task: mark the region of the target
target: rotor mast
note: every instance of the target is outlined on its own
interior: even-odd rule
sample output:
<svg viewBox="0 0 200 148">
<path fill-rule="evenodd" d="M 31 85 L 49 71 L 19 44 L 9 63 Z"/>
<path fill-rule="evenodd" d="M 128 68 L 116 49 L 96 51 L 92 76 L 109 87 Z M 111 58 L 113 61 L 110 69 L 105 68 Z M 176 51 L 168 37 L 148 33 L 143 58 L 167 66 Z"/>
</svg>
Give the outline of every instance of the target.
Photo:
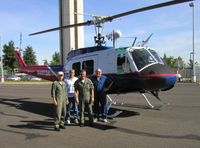
<svg viewBox="0 0 200 148">
<path fill-rule="evenodd" d="M 103 46 L 101 45 L 105 44 L 105 40 L 103 39 L 105 39 L 103 35 L 102 37 L 102 35 L 104 24 L 105 23 L 100 20 L 104 17 L 98 16 L 93 16 L 94 18 L 94 23 L 96 36 L 94 36 L 94 41 L 97 46 Z"/>
</svg>

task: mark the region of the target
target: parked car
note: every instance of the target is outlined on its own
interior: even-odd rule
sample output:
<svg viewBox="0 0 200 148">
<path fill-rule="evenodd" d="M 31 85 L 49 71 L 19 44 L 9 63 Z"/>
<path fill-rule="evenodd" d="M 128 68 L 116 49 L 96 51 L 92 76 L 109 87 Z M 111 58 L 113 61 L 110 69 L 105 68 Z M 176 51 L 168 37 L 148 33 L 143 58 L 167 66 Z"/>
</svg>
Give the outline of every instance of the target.
<svg viewBox="0 0 200 148">
<path fill-rule="evenodd" d="M 29 80 L 34 81 L 41 81 L 42 79 L 37 77 L 33 77 Z"/>
<path fill-rule="evenodd" d="M 16 76 L 11 76 L 7 77 L 7 80 L 18 81 L 22 80 L 21 79 L 20 77 Z"/>
</svg>

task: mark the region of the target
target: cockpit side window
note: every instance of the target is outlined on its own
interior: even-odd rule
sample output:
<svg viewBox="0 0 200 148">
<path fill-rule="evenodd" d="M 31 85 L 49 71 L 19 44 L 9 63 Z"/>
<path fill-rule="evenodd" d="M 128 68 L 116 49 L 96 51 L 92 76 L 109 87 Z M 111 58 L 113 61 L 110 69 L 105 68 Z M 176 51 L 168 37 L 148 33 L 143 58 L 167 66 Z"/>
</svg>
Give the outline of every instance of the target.
<svg viewBox="0 0 200 148">
<path fill-rule="evenodd" d="M 149 52 L 145 49 L 141 48 L 143 49 L 135 49 L 131 52 L 132 56 L 133 59 L 138 69 L 139 70 L 148 65 L 156 62 Z"/>
<path fill-rule="evenodd" d="M 130 63 L 128 59 L 124 53 L 122 54 L 118 54 L 117 57 L 117 72 L 118 74 L 129 73 L 131 72 Z"/>
</svg>

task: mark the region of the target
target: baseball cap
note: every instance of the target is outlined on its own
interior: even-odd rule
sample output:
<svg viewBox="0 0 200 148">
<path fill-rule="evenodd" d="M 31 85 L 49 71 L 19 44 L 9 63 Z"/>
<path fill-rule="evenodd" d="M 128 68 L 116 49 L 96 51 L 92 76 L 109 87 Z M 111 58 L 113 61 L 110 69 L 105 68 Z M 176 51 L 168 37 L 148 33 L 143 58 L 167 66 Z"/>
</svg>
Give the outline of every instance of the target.
<svg viewBox="0 0 200 148">
<path fill-rule="evenodd" d="M 61 71 L 60 70 L 57 74 L 57 75 L 61 76 L 59 75 L 63 75 L 65 74 Z"/>
</svg>

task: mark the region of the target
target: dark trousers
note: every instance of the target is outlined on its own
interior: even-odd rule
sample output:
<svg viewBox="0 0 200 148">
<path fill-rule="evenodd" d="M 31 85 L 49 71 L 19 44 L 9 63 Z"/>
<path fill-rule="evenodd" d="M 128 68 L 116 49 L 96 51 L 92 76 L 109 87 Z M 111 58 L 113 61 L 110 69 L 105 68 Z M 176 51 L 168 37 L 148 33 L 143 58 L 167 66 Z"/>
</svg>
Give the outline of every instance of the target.
<svg viewBox="0 0 200 148">
<path fill-rule="evenodd" d="M 93 107 L 94 112 L 94 116 L 95 118 L 99 118 L 99 115 L 102 114 L 102 118 L 105 119 L 107 118 L 107 107 L 106 102 L 107 104 L 106 95 L 105 93 L 95 93 L 94 104 L 94 109 Z"/>
</svg>

